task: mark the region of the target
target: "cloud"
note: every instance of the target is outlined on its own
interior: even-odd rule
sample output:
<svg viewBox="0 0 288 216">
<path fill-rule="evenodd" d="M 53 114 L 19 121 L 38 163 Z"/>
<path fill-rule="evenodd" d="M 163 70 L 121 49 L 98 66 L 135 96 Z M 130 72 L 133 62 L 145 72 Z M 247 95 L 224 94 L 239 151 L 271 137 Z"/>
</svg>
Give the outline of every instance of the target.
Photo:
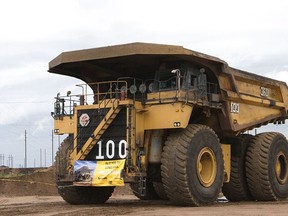
<svg viewBox="0 0 288 216">
<path fill-rule="evenodd" d="M 283 81 L 287 83 L 288 83 L 288 69 L 285 71 L 281 71 L 275 70 L 270 72 L 272 73 L 267 73 L 266 75 L 271 78 L 276 80 Z"/>
<path fill-rule="evenodd" d="M 288 1 L 280 0 L 276 4 L 266 0 L 260 1 L 243 0 L 238 2 L 226 0 L 215 1 L 211 0 L 196 1 L 184 0 L 175 1 L 169 0 L 149 0 L 143 1 L 125 0 L 121 1 L 105 0 L 42 0 L 13 0 L 1 2 L 0 10 L 0 22 L 1 26 L 0 45 L 0 90 L 1 94 L 0 109 L 0 136 L 2 140 L 0 144 L 1 153 L 13 153 L 17 159 L 16 164 L 23 164 L 23 135 L 25 128 L 28 132 L 31 146 L 30 153 L 35 158 L 39 153 L 39 148 L 49 148 L 53 123 L 50 113 L 53 109 L 54 98 L 59 91 L 63 95 L 69 90 L 76 94 L 80 91 L 75 85 L 83 82 L 74 78 L 47 73 L 48 62 L 64 51 L 89 48 L 140 41 L 167 44 L 181 45 L 187 48 L 219 57 L 227 62 L 230 66 L 276 79 L 287 81 L 288 66 L 287 62 L 288 56 L 288 26 L 288 15 L 285 11 L 288 7 Z M 33 161 L 28 164 L 33 167 Z"/>
<path fill-rule="evenodd" d="M 44 131 L 47 131 L 47 127 L 44 126 L 51 125 L 52 119 L 50 118 L 52 117 L 47 115 L 47 117 L 42 118 L 35 121 L 34 124 L 35 128 L 34 129 L 31 133 L 31 135 L 38 135 L 36 134 L 40 133 Z"/>
</svg>

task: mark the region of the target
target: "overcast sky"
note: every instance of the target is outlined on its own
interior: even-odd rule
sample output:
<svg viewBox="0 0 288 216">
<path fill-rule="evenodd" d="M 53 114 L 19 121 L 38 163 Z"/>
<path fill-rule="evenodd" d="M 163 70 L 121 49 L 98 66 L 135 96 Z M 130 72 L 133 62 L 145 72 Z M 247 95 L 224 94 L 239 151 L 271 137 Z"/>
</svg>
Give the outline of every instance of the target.
<svg viewBox="0 0 288 216">
<path fill-rule="evenodd" d="M 53 120 L 49 113 L 53 110 L 54 98 L 58 92 L 65 92 L 82 82 L 76 79 L 53 74 L 47 72 L 49 61 L 64 51 L 135 42 L 148 42 L 165 44 L 180 45 L 193 50 L 216 56 L 226 61 L 230 66 L 288 82 L 288 1 L 248 0 L 235 1 L 227 0 L 147 0 L 143 1 L 131 0 L 34 0 L 1 0 L 0 5 L 0 110 L 0 155 L 5 155 L 5 166 L 9 155 L 13 156 L 14 167 L 24 166 L 24 131 L 27 130 L 28 166 L 45 165 L 44 154 L 46 150 L 46 166 L 51 165 L 52 156 L 51 145 L 52 141 L 51 132 L 53 128 Z M 287 126 L 271 129 L 285 132 L 286 137 Z M 58 137 L 54 137 L 55 148 L 58 147 Z M 42 163 L 40 163 L 40 148 L 42 152 Z"/>
</svg>

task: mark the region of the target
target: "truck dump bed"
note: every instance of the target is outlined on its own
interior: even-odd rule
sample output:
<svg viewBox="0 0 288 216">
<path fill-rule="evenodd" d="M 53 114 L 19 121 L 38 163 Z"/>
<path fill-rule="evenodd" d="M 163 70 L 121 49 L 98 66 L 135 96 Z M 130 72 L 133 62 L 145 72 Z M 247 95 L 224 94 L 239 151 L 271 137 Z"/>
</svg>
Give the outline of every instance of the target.
<svg viewBox="0 0 288 216">
<path fill-rule="evenodd" d="M 120 77 L 136 77 L 142 79 L 153 79 L 155 72 L 159 67 L 162 62 L 169 62 L 177 65 L 177 62 L 187 62 L 196 66 L 205 68 L 208 78 L 212 80 L 216 80 L 220 90 L 220 95 L 219 102 L 223 104 L 218 116 L 221 128 L 225 132 L 239 133 L 248 129 L 252 129 L 268 123 L 283 123 L 287 117 L 288 103 L 288 92 L 286 83 L 236 69 L 229 67 L 226 62 L 218 58 L 190 50 L 179 46 L 142 43 L 127 44 L 75 51 L 65 52 L 61 54 L 49 63 L 49 72 L 75 77 L 80 79 L 87 83 L 91 83 L 103 81 L 116 80 Z"/>
</svg>

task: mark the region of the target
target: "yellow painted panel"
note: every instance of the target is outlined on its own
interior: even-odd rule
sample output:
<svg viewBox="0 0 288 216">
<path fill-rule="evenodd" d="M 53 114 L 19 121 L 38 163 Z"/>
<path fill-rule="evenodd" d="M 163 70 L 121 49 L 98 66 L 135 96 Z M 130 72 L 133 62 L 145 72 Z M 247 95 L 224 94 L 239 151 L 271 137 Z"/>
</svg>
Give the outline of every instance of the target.
<svg viewBox="0 0 288 216">
<path fill-rule="evenodd" d="M 69 116 L 64 116 L 59 119 L 55 119 L 54 122 L 54 133 L 57 134 L 70 134 L 74 132 L 74 118 Z"/>
<path fill-rule="evenodd" d="M 153 105 L 149 107 L 145 108 L 146 112 L 143 113 L 144 117 L 144 128 L 145 130 L 156 129 L 177 128 L 186 128 L 188 124 L 192 111 L 193 107 L 186 105 L 182 103 L 178 102 L 179 103 L 167 104 L 163 104 Z"/>
<path fill-rule="evenodd" d="M 238 103 L 239 105 L 239 112 L 234 113 L 229 110 L 230 120 L 231 124 L 234 129 L 235 130 L 239 130 L 247 128 L 251 126 L 261 124 L 276 118 L 282 115 L 280 109 L 278 109 L 266 106 L 260 106 L 249 104 L 242 103 Z"/>
<path fill-rule="evenodd" d="M 276 101 L 283 102 L 282 97 L 279 81 L 278 83 L 274 82 L 273 84 L 266 79 L 259 80 L 248 78 L 240 77 L 244 74 L 238 74 L 238 77 L 237 75 L 235 76 L 236 80 L 236 84 L 239 92 L 240 94 L 251 95 L 251 96 L 264 98 L 271 99 Z M 262 89 L 265 88 L 265 97 L 263 94 Z"/>
<path fill-rule="evenodd" d="M 225 175 L 224 182 L 228 182 L 230 181 L 231 165 L 231 146 L 228 144 L 221 144 L 223 154 L 224 164 L 224 170 Z"/>
<path fill-rule="evenodd" d="M 177 94 L 176 90 L 172 91 L 167 91 L 159 92 L 151 93 L 147 94 L 147 99 L 150 100 L 161 99 L 170 98 L 174 98 L 178 95 Z"/>
</svg>

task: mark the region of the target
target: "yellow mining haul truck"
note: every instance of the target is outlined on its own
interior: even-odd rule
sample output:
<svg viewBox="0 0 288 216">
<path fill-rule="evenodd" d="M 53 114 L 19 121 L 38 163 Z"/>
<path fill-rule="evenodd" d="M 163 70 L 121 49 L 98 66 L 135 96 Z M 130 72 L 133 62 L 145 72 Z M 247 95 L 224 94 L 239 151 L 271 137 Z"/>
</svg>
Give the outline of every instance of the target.
<svg viewBox="0 0 288 216">
<path fill-rule="evenodd" d="M 107 201 L 113 192 L 115 186 L 122 186 L 129 183 L 135 195 L 141 199 L 166 199 L 176 205 L 199 206 L 213 203 L 218 197 L 221 190 L 230 201 L 253 200 L 263 201 L 287 199 L 288 194 L 288 142 L 282 134 L 275 132 L 262 133 L 252 136 L 246 132 L 269 123 L 283 124 L 287 118 L 288 100 L 288 89 L 285 83 L 229 67 L 227 63 L 217 58 L 177 46 L 142 43 L 127 44 L 67 52 L 61 54 L 49 63 L 49 72 L 82 79 L 86 83 L 79 86 L 79 94 L 74 94 L 69 91 L 63 96 L 57 94 L 53 116 L 55 123 L 54 134 L 68 134 L 56 155 L 56 180 L 59 192 L 63 199 L 72 204 L 103 203 Z"/>
</svg>

